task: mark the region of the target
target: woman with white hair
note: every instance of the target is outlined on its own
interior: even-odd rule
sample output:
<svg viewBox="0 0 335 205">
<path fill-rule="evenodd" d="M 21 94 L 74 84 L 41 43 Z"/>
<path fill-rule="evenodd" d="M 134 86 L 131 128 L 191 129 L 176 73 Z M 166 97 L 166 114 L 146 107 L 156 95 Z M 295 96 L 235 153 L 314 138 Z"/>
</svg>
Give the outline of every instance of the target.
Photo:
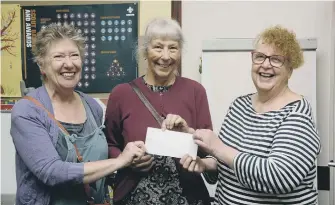
<svg viewBox="0 0 335 205">
<path fill-rule="evenodd" d="M 106 112 L 105 125 L 110 157 L 114 158 L 118 156 L 128 142 L 139 140 L 144 141 L 148 127 L 161 128 L 159 117 L 176 125 L 181 122 L 175 114 L 180 115 L 192 127 L 199 129 L 212 129 L 212 125 L 206 93 L 204 88 L 198 83 L 189 79 L 177 76 L 176 74 L 181 61 L 181 56 L 184 39 L 180 26 L 176 21 L 169 19 L 154 19 L 148 25 L 145 32 L 144 42 L 139 48 L 146 60 L 147 64 L 146 74 L 134 80 L 130 83 L 121 84 L 115 87 L 110 94 Z M 118 205 L 123 204 L 184 204 L 195 205 L 210 204 L 210 197 L 200 174 L 184 171 L 181 167 L 179 160 L 169 157 L 145 155 L 139 160 L 126 168 L 119 170 L 116 176 L 116 183 L 114 189 L 114 203 Z M 148 101 L 157 113 L 156 119 L 135 92 L 141 93 Z M 216 172 L 210 175 L 206 172 L 205 177 L 216 176 Z M 207 156 L 198 152 L 198 156 L 203 158 Z M 210 157 L 203 160 L 215 160 Z"/>
</svg>

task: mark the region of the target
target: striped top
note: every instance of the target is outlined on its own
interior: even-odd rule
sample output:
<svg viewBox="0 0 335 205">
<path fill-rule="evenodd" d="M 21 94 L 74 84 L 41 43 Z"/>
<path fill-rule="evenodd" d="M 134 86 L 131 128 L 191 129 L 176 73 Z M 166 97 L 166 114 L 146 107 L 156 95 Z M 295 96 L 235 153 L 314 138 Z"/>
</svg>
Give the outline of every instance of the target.
<svg viewBox="0 0 335 205">
<path fill-rule="evenodd" d="M 262 114 L 256 113 L 252 106 L 251 98 L 251 94 L 237 98 L 231 105 L 221 128 L 219 136 L 224 143 L 240 151 L 234 160 L 234 170 L 230 169 L 227 165 L 221 162 L 218 163 L 219 176 L 219 180 L 216 193 L 216 204 L 227 204 L 231 205 L 236 204 L 242 205 L 263 204 L 304 204 L 308 205 L 317 204 L 317 189 L 314 183 L 316 179 L 316 158 L 320 150 L 320 140 L 312 118 L 312 111 L 309 102 L 305 99 L 299 100 L 291 103 L 279 110 L 266 112 Z"/>
</svg>

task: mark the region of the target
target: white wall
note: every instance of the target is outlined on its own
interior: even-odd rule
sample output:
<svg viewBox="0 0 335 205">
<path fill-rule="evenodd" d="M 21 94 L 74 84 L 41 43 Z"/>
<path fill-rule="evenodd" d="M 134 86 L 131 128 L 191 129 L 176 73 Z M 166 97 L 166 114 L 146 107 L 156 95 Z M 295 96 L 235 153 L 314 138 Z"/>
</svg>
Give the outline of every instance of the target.
<svg viewBox="0 0 335 205">
<path fill-rule="evenodd" d="M 15 163 L 15 150 L 12 139 L 10 135 L 11 114 L 9 113 L 1 113 L 1 121 L 0 119 L 1 127 L 1 175 L 0 173 L 1 179 L 1 190 L 0 194 L 10 195 L 15 194 L 16 190 Z"/>
<path fill-rule="evenodd" d="M 332 21 L 335 2 L 330 1 L 326 2 L 291 2 L 285 1 L 277 2 L 271 1 L 265 2 L 255 2 L 251 1 L 247 2 L 209 1 L 182 1 L 182 20 L 183 30 L 186 38 L 185 53 L 183 54 L 182 75 L 195 80 L 200 81 L 200 75 L 198 70 L 202 41 L 206 39 L 221 38 L 253 38 L 266 27 L 273 25 L 280 24 L 294 31 L 298 38 L 318 38 L 317 61 L 317 125 L 321 137 L 323 149 L 318 161 L 320 166 L 326 166 L 330 158 L 329 139 L 333 137 L 334 122 L 329 114 L 329 110 L 333 103 L 334 90 L 331 90 L 331 69 L 335 69 L 331 65 L 334 59 L 334 53 L 331 52 L 335 36 L 332 33 Z M 320 192 L 320 204 L 328 205 L 328 193 Z M 228 75 L 234 75 L 234 66 L 232 66 L 231 71 Z"/>
</svg>

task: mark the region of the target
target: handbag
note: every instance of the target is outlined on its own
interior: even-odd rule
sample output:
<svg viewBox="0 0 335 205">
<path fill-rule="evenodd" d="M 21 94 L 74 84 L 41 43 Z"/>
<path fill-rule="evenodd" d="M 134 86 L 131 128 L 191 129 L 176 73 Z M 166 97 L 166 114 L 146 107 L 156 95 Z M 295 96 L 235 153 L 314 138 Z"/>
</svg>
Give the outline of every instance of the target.
<svg viewBox="0 0 335 205">
<path fill-rule="evenodd" d="M 30 96 L 24 96 L 23 99 L 26 99 L 32 102 L 36 105 L 41 108 L 48 114 L 49 118 L 50 118 L 55 121 L 55 122 L 58 126 L 66 135 L 70 135 L 64 127 L 64 126 L 59 123 L 60 122 L 56 120 L 53 114 L 50 113 L 39 101 L 34 98 Z M 90 188 L 88 184 L 84 184 L 85 193 L 86 193 L 88 199 L 87 200 L 87 205 L 110 205 L 110 203 L 106 201 L 102 204 L 96 204 L 94 203 L 94 199 L 91 195 L 90 192 Z M 78 162 L 83 162 L 83 157 L 81 156 L 77 147 L 75 144 L 73 144 L 76 152 Z"/>
</svg>

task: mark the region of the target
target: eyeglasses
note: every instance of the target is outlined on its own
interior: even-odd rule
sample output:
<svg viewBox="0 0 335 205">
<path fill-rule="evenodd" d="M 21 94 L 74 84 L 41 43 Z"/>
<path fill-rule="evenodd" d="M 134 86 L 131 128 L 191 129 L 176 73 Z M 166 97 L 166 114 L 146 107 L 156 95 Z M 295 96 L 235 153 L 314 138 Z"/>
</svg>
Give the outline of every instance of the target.
<svg viewBox="0 0 335 205">
<path fill-rule="evenodd" d="M 271 66 L 279 68 L 285 63 L 285 58 L 284 56 L 276 55 L 268 56 L 260 52 L 257 52 L 253 51 L 252 54 L 252 62 L 255 64 L 260 64 L 264 63 L 267 58 L 269 58 L 269 62 Z"/>
<path fill-rule="evenodd" d="M 60 61 L 64 62 L 67 56 L 68 56 L 70 60 L 74 61 L 80 59 L 80 55 L 78 54 L 64 55 L 66 54 L 59 54 L 54 56 L 51 58 L 55 61 Z"/>
</svg>

